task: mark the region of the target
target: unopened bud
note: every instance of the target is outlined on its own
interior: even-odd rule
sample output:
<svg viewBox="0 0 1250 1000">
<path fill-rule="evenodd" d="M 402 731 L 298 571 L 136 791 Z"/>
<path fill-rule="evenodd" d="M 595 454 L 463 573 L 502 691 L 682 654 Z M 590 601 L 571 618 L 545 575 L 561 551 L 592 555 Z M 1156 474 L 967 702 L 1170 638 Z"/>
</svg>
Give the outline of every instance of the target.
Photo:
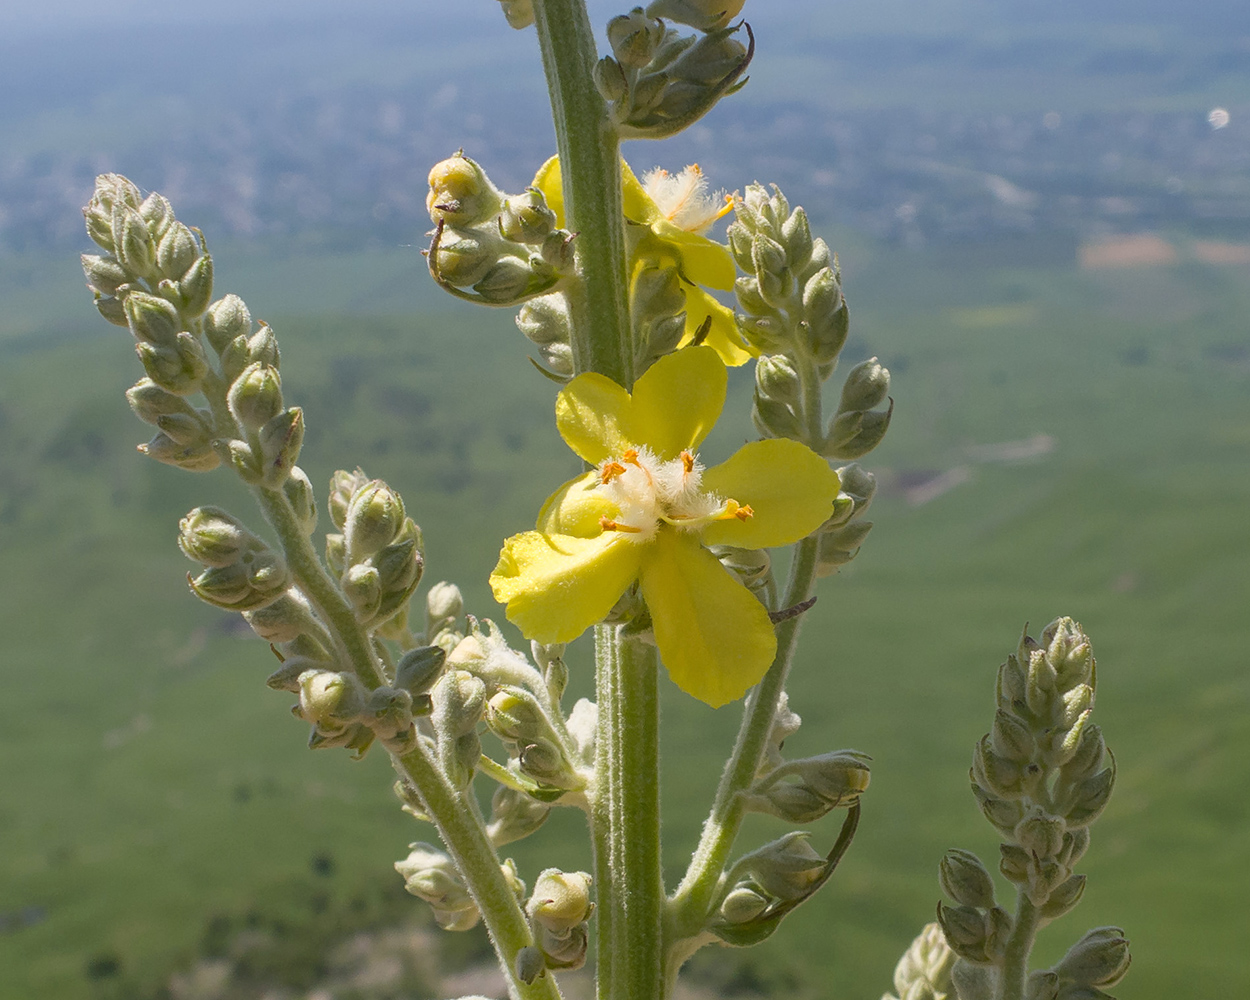
<svg viewBox="0 0 1250 1000">
<path fill-rule="evenodd" d="M 502 203 L 502 195 L 493 185 L 482 168 L 467 156 L 458 154 L 437 164 L 431 170 L 428 178 L 430 190 L 425 201 L 432 220 L 436 223 L 441 220 L 452 226 L 469 226 L 485 221 L 498 213 Z"/>
<path fill-rule="evenodd" d="M 541 190 L 529 187 L 523 194 L 506 197 L 499 220 L 500 231 L 505 238 L 518 243 L 531 244 L 540 243 L 555 227 L 556 215 L 547 205 Z"/>
<path fill-rule="evenodd" d="M 261 427 L 257 435 L 261 450 L 262 484 L 271 489 L 279 488 L 297 463 L 304 438 L 304 422 L 301 407 L 292 407 L 270 420 Z"/>
<path fill-rule="evenodd" d="M 533 921 L 554 934 L 563 934 L 588 918 L 593 908 L 590 898 L 591 876 L 581 871 L 568 873 L 552 868 L 543 871 L 536 881 L 533 893 L 526 906 L 527 913 Z"/>
<path fill-rule="evenodd" d="M 209 567 L 224 567 L 236 563 L 245 551 L 264 549 L 264 544 L 237 519 L 222 509 L 210 505 L 193 509 L 179 523 L 180 533 L 178 539 L 179 546 L 187 557 Z"/>
<path fill-rule="evenodd" d="M 832 459 L 852 459 L 862 457 L 878 445 L 887 431 L 892 417 L 893 405 L 892 400 L 887 411 L 846 411 L 838 413 L 830 424 L 822 450 L 823 454 Z"/>
<path fill-rule="evenodd" d="M 709 31 L 724 27 L 742 10 L 745 0 L 655 0 L 647 8 L 647 13 L 653 17 L 662 18 L 691 26 L 702 31 Z"/>
<path fill-rule="evenodd" d="M 939 923 L 929 923 L 915 939 L 899 961 L 894 972 L 894 985 L 900 1000 L 920 1000 L 926 998 L 934 999 L 955 996 L 950 979 L 956 956 L 947 944 Z"/>
<path fill-rule="evenodd" d="M 890 378 L 888 370 L 874 357 L 856 366 L 851 371 L 844 382 L 839 409 L 841 411 L 862 411 L 871 410 L 880 405 L 888 396 Z"/>
<path fill-rule="evenodd" d="M 515 256 L 507 255 L 500 257 L 492 264 L 481 278 L 472 284 L 473 289 L 485 303 L 493 305 L 506 305 L 518 303 L 528 297 L 539 294 L 551 288 L 559 278 L 554 269 L 539 256 L 532 256 L 525 260 Z"/>
<path fill-rule="evenodd" d="M 607 26 L 607 37 L 614 54 L 621 65 L 635 69 L 642 69 L 650 63 L 658 46 L 664 37 L 664 26 L 657 19 L 648 16 L 638 7 L 630 13 L 611 18 Z"/>
<path fill-rule="evenodd" d="M 742 924 L 755 920 L 765 912 L 770 904 L 770 900 L 755 889 L 741 884 L 727 894 L 720 907 L 720 915 L 729 924 Z"/>
<path fill-rule="evenodd" d="M 300 713 L 305 720 L 318 727 L 334 728 L 354 720 L 363 709 L 367 698 L 367 693 L 354 674 L 314 669 L 305 672 L 299 676 L 300 694 Z"/>
<path fill-rule="evenodd" d="M 436 921 L 446 930 L 466 930 L 477 924 L 479 917 L 476 905 L 469 894 L 462 877 L 449 855 L 428 844 L 415 843 L 410 846 L 410 854 L 405 860 L 395 863 L 395 869 L 405 880 L 405 890 L 432 905 Z"/>
<path fill-rule="evenodd" d="M 124 307 L 131 331 L 137 340 L 148 344 L 167 347 L 174 346 L 181 322 L 177 309 L 165 299 L 139 291 L 134 291 L 125 297 Z"/>
<path fill-rule="evenodd" d="M 306 600 L 298 591 L 289 588 L 274 602 L 262 608 L 244 612 L 243 616 L 259 638 L 276 645 L 292 642 L 302 634 L 316 627 L 316 621 Z"/>
<path fill-rule="evenodd" d="M 1128 941 L 1122 929 L 1117 927 L 1102 927 L 1088 931 L 1067 953 L 1053 969 L 1061 978 L 1079 985 L 1095 987 L 1112 986 L 1119 982 L 1127 972 L 1131 959 Z"/>
<path fill-rule="evenodd" d="M 257 331 L 247 338 L 247 352 L 249 360 L 254 363 L 258 363 L 278 368 L 280 360 L 280 353 L 277 338 L 272 328 L 266 323 L 262 321 Z"/>
<path fill-rule="evenodd" d="M 244 430 L 253 432 L 284 411 L 284 405 L 278 369 L 264 364 L 252 364 L 231 384 L 228 395 L 228 404 L 231 412 Z"/>
<path fill-rule="evenodd" d="M 249 336 L 251 329 L 251 316 L 243 300 L 237 295 L 227 294 L 209 306 L 202 320 L 203 331 L 211 346 L 220 354 L 231 341 L 240 336 Z"/>
<path fill-rule="evenodd" d="M 835 359 L 845 343 L 849 329 L 849 315 L 838 278 L 832 268 L 826 267 L 818 271 L 806 282 L 803 292 L 803 315 L 808 349 L 818 363 L 826 363 Z"/>
<path fill-rule="evenodd" d="M 748 873 L 764 891 L 780 900 L 788 902 L 805 898 L 823 879 L 827 865 L 826 859 L 812 848 L 805 833 L 793 832 L 743 857 L 734 867 L 734 876 L 740 878 L 740 873 Z"/>
<path fill-rule="evenodd" d="M 976 855 L 969 851 L 953 849 L 946 852 L 939 866 L 940 883 L 944 892 L 957 903 L 980 909 L 989 909 L 995 905 L 995 898 L 993 881 L 989 873 Z"/>
<path fill-rule="evenodd" d="M 610 56 L 604 56 L 596 64 L 592 73 L 595 85 L 603 99 L 609 103 L 621 100 L 626 94 L 628 90 L 628 82 L 621 64 Z"/>
<path fill-rule="evenodd" d="M 182 278 L 200 254 L 200 248 L 191 230 L 182 223 L 176 221 L 166 230 L 157 247 L 156 258 L 156 267 L 164 277 L 176 281 Z"/>
<path fill-rule="evenodd" d="M 487 702 L 485 716 L 488 727 L 502 739 L 517 742 L 532 741 L 547 734 L 550 728 L 548 720 L 532 695 L 522 689 L 509 687 L 501 690 Z"/>
<path fill-rule="evenodd" d="M 1040 810 L 1036 810 L 1018 824 L 1015 833 L 1015 840 L 1023 848 L 1040 858 L 1047 858 L 1056 856 L 1062 847 L 1065 824 L 1062 819 L 1044 814 Z"/>
<path fill-rule="evenodd" d="M 405 521 L 403 499 L 382 480 L 372 480 L 358 487 L 353 493 L 344 516 L 343 526 L 349 562 L 356 563 L 376 553 L 395 539 Z M 335 487 L 343 473 L 336 473 Z"/>
<path fill-rule="evenodd" d="M 491 817 L 486 826 L 486 833 L 492 844 L 498 848 L 528 836 L 541 827 L 550 814 L 552 806 L 539 801 L 524 792 L 501 785 L 496 790 L 492 798 Z"/>
</svg>

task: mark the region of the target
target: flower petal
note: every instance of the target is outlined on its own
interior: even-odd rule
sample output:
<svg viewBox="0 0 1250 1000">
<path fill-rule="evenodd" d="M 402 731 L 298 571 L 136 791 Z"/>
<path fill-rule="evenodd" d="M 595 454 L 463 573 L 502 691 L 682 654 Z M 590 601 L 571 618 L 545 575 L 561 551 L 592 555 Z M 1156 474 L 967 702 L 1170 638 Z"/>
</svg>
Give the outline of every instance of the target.
<svg viewBox="0 0 1250 1000">
<path fill-rule="evenodd" d="M 626 219 L 637 223 L 648 224 L 663 218 L 663 214 L 639 181 L 627 163 L 622 158 L 622 187 L 623 213 Z"/>
<path fill-rule="evenodd" d="M 711 348 L 699 346 L 685 349 L 658 359 L 635 383 L 632 399 L 633 409 L 630 431 L 636 434 L 633 442 L 647 445 L 662 460 L 674 459 L 684 450 L 693 450 L 705 438 L 719 416 L 725 401 L 727 378 L 725 365 Z"/>
<path fill-rule="evenodd" d="M 550 535 L 569 535 L 582 538 L 593 538 L 602 533 L 603 529 L 600 525 L 600 517 L 616 518 L 620 513 L 619 508 L 600 490 L 596 489 L 600 481 L 598 472 L 592 471 L 567 482 L 547 499 L 537 518 L 537 531 Z"/>
<path fill-rule="evenodd" d="M 646 547 L 641 572 L 642 591 L 652 618 L 657 647 L 672 680 L 684 691 L 715 708 L 741 697 L 765 675 L 776 654 L 776 637 L 765 607 L 691 535 L 661 528 L 652 544 Z"/>
<path fill-rule="evenodd" d="M 706 237 L 682 229 L 665 219 L 650 223 L 654 237 L 679 253 L 684 278 L 696 284 L 725 291 L 733 289 L 737 272 L 735 262 L 728 248 Z"/>
<path fill-rule="evenodd" d="M 535 176 L 531 186 L 539 189 L 544 196 L 548 207 L 556 214 L 555 226 L 562 229 L 565 225 L 562 180 L 561 170 L 558 156 L 551 156 L 539 169 Z"/>
<path fill-rule="evenodd" d="M 628 393 L 612 380 L 598 373 L 585 373 L 573 379 L 557 396 L 556 419 L 558 429 L 563 439 L 578 456 L 589 463 L 597 464 L 609 457 L 621 456 L 625 449 L 638 443 L 632 404 Z"/>
<path fill-rule="evenodd" d="M 544 643 L 570 642 L 605 617 L 638 575 L 643 548 L 614 533 L 602 533 L 596 538 L 578 538 L 531 531 L 507 538 L 490 581 L 496 601 L 507 604 L 506 617 L 520 628 L 525 637 Z"/>
<path fill-rule="evenodd" d="M 745 521 L 731 520 L 714 522 L 703 531 L 703 540 L 706 545 L 724 544 L 748 548 L 764 548 L 790 544 L 808 535 L 829 517 L 839 488 L 838 476 L 824 459 L 799 442 L 786 439 L 769 439 L 746 444 L 726 462 L 704 471 L 702 488 L 751 507 L 755 514 Z"/>
<path fill-rule="evenodd" d="M 738 367 L 758 354 L 744 342 L 739 332 L 733 311 L 696 286 L 683 283 L 683 288 L 686 294 L 686 328 L 682 346 L 688 344 L 698 332 L 705 320 L 711 317 L 711 325 L 702 343 L 714 349 L 727 366 Z"/>
</svg>

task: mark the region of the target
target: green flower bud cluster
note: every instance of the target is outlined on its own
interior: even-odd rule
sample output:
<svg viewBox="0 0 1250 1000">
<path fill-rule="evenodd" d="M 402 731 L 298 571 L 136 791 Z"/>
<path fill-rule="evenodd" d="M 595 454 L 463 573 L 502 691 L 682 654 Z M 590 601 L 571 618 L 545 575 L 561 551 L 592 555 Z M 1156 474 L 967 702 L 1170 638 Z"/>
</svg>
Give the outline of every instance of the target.
<svg viewBox="0 0 1250 1000">
<path fill-rule="evenodd" d="M 93 197 L 83 210 L 89 237 L 106 252 L 102 255 L 82 255 L 81 262 L 100 314 L 116 325 L 134 327 L 134 321 L 125 308 L 132 291 L 147 292 L 171 306 L 175 330 L 183 330 L 204 312 L 211 300 L 213 277 L 212 259 L 204 250 L 202 235 L 177 221 L 169 201 L 155 192 L 143 199 L 137 187 L 122 175 L 104 174 L 97 178 Z M 160 362 L 153 360 L 153 366 L 174 364 L 167 354 Z M 192 361 L 183 357 L 180 364 L 186 368 Z M 149 342 L 148 354 L 158 345 Z M 161 344 L 174 354 L 175 347 Z"/>
<path fill-rule="evenodd" d="M 536 882 L 534 890 L 526 905 L 526 911 L 536 943 L 535 947 L 542 960 L 542 969 L 568 970 L 581 968 L 585 963 L 588 944 L 589 920 L 595 909 L 590 897 L 592 879 L 586 871 L 568 873 L 552 868 L 543 871 Z M 536 975 L 519 977 L 531 983 Z"/>
<path fill-rule="evenodd" d="M 188 575 L 188 582 L 193 592 L 206 602 L 227 610 L 251 612 L 271 605 L 286 594 L 291 581 L 285 561 L 261 539 L 252 533 L 237 519 L 223 510 L 211 506 L 192 509 L 180 522 L 179 545 L 186 556 L 206 568 L 197 576 Z"/>
<path fill-rule="evenodd" d="M 716 13 L 703 13 L 701 3 L 653 4 L 651 11 L 638 7 L 609 21 L 606 31 L 613 55 L 603 57 L 594 67 L 594 79 L 623 138 L 663 138 L 676 134 L 706 114 L 722 96 L 735 91 L 754 53 L 754 37 L 746 25 L 749 43 L 746 47 L 735 36 L 743 25 L 729 26 L 725 11 L 731 4 L 719 4 Z M 664 24 L 663 15 L 698 28 L 699 34 L 684 35 Z M 674 8 L 657 13 L 652 12 L 662 7 Z"/>
<path fill-rule="evenodd" d="M 985 816 L 1005 839 L 1000 846 L 1000 872 L 1013 884 L 1041 925 L 1064 915 L 1076 906 L 1085 890 L 1085 876 L 1073 871 L 1090 843 L 1089 827 L 1108 803 L 1116 774 L 1099 727 L 1091 722 L 1096 683 L 1096 664 L 1088 637 L 1072 618 L 1059 618 L 1046 627 L 1039 643 L 1026 634 L 998 672 L 994 728 L 976 746 L 971 773 L 973 790 Z M 979 859 L 968 851 L 952 850 L 943 858 L 939 871 L 943 890 L 957 905 L 940 904 L 938 916 L 949 944 L 962 959 L 977 966 L 1001 965 L 1015 927 L 1011 916 L 995 902 L 993 881 Z M 1082 980 L 1067 958 L 1052 970 L 1034 975 L 1028 996 L 1052 998 L 1100 997 L 1097 987 L 1115 983 L 1128 965 L 1127 943 L 1118 929 L 1103 929 L 1084 938 L 1100 945 L 1106 937 L 1109 956 Z M 955 976 L 976 974 L 958 967 Z"/>
<path fill-rule="evenodd" d="M 448 854 L 428 844 L 418 842 L 410 845 L 410 853 L 406 859 L 395 863 L 394 868 L 405 879 L 405 890 L 430 904 L 437 924 L 446 931 L 468 931 L 480 921 L 480 913 L 465 885 L 463 877 Z"/>
<path fill-rule="evenodd" d="M 853 806 L 868 787 L 870 779 L 869 756 L 853 750 L 841 750 L 783 763 L 759 778 L 742 794 L 741 801 L 747 810 L 773 815 L 793 823 L 808 823 L 817 820 L 835 808 Z"/>
<path fill-rule="evenodd" d="M 332 521 L 341 532 L 326 535 L 326 560 L 353 608 L 358 621 L 367 628 L 377 628 L 406 610 L 409 599 L 419 583 L 423 568 L 422 539 L 420 530 L 413 520 L 406 516 L 402 497 L 381 480 L 367 480 L 359 469 L 354 474 L 339 469 L 331 480 L 329 506 Z"/>
<path fill-rule="evenodd" d="M 513 28 L 519 30 L 526 28 L 534 23 L 534 13 L 532 0 L 500 0 L 503 12 L 508 23 Z"/>
<path fill-rule="evenodd" d="M 952 970 L 956 957 L 947 944 L 940 926 L 936 923 L 930 923 L 924 928 L 898 962 L 894 974 L 894 987 L 897 995 L 886 993 L 881 1000 L 957 1000 L 951 980 Z"/>
<path fill-rule="evenodd" d="M 875 476 L 853 463 L 837 470 L 840 484 L 832 515 L 818 530 L 819 543 L 817 572 L 819 576 L 828 576 L 856 557 L 874 523 L 863 518 L 873 499 L 877 486 Z"/>
<path fill-rule="evenodd" d="M 435 227 L 427 257 L 430 274 L 444 289 L 461 298 L 493 306 L 513 306 L 552 290 L 573 265 L 572 233 L 555 227 L 556 218 L 539 189 L 531 188 L 519 195 L 506 195 L 496 188 L 479 165 L 461 153 L 435 165 L 430 172 L 427 207 Z"/>
<path fill-rule="evenodd" d="M 807 900 L 827 881 L 849 841 L 844 826 L 844 835 L 829 857 L 822 856 L 811 847 L 806 832 L 792 832 L 740 858 L 726 874 L 722 882 L 725 887 L 706 929 L 726 944 L 742 947 L 758 944 L 773 933 L 783 917 Z"/>
</svg>

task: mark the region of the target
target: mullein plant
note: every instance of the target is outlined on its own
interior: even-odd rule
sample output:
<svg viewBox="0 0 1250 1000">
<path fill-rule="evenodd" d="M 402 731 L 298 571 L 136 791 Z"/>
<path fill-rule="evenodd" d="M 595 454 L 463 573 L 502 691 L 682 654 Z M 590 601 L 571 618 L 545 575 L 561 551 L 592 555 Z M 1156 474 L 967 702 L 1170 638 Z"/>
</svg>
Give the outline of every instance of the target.
<svg viewBox="0 0 1250 1000">
<path fill-rule="evenodd" d="M 556 383 L 555 427 L 585 470 L 553 491 L 530 530 L 503 540 L 490 588 L 530 647 L 518 650 L 492 621 L 467 615 L 459 588 L 443 581 L 425 591 L 423 620 L 409 609 L 424 570 L 422 534 L 395 489 L 358 469 L 334 474 L 326 500 L 332 530 L 314 545 L 319 515 L 312 484 L 299 466 L 305 416 L 284 398 L 277 337 L 235 294 L 214 298 L 213 265 L 202 234 L 178 221 L 168 200 L 113 174 L 101 176 L 84 215 L 100 254 L 82 257 L 99 313 L 131 332 L 145 375 L 127 393 L 134 412 L 155 430 L 140 452 L 195 473 L 221 468 L 248 484 L 269 527 L 267 539 L 221 508 L 197 507 L 180 521 L 179 546 L 201 568 L 187 577 L 197 597 L 243 616 L 278 659 L 268 686 L 295 696 L 313 748 L 344 748 L 359 758 L 376 745 L 393 762 L 402 808 L 435 829 L 442 846 L 418 841 L 395 869 L 448 931 L 485 923 L 514 998 L 558 998 L 560 971 L 581 967 L 593 951 L 600 999 L 653 1000 L 670 995 L 681 965 L 703 946 L 759 943 L 828 879 L 852 842 L 869 779 L 868 756 L 846 749 L 790 760 L 781 749 L 800 723 L 785 694 L 787 676 L 816 582 L 854 558 L 868 534 L 875 479 L 854 462 L 879 444 L 890 423 L 889 372 L 873 358 L 849 370 L 838 393 L 826 393 L 848 333 L 838 260 L 776 186 L 713 196 L 698 167 L 636 175 L 620 156 L 620 140 L 670 137 L 742 85 L 755 42 L 737 0 L 661 0 L 611 19 L 600 57 L 582 0 L 502 0 L 509 24 L 536 33 L 552 98 L 558 149 L 523 193 L 506 194 L 462 151 L 431 169 L 429 274 L 456 297 L 510 309 Z M 940 865 L 946 902 L 897 967 L 894 983 L 901 999 L 1046 1000 L 1102 997 L 1128 965 L 1127 944 L 1118 928 L 1092 930 L 1051 970 L 1027 968 L 1036 929 L 1076 906 L 1085 882 L 1074 870 L 1113 784 L 1100 731 L 1091 723 L 1095 664 L 1080 628 L 1061 618 L 1036 642 L 1026 638 L 1000 672 L 993 731 L 977 746 L 971 780 L 983 812 L 1003 837 L 1000 870 L 1018 893 L 1014 916 L 996 904 L 994 880 L 973 853 L 953 850 Z M 683 692 L 714 707 L 744 701 L 742 722 L 687 872 L 670 892 L 660 869 L 658 674 L 661 664 Z M 538 830 L 556 806 L 586 813 L 594 872 L 545 871 L 525 877 L 498 849 Z M 753 422 L 760 436 L 719 465 L 705 466 L 698 451 L 726 402 L 727 366 L 754 365 Z M 732 856 L 743 816 L 762 812 L 799 827 L 840 811 L 837 830 L 798 831 Z M 592 631 L 596 696 L 565 706 L 568 643 Z M 770 549 L 789 547 L 787 579 L 775 579 Z M 732 212 L 725 245 L 705 234 Z"/>
</svg>

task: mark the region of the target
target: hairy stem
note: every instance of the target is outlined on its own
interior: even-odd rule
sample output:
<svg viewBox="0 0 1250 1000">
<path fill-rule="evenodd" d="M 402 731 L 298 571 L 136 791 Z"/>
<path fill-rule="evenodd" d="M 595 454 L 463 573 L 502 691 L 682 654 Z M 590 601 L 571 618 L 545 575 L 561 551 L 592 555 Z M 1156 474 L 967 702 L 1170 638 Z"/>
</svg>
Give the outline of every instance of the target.
<svg viewBox="0 0 1250 1000">
<path fill-rule="evenodd" d="M 658 1000 L 662 995 L 662 927 L 664 896 L 660 859 L 658 662 L 654 647 L 623 636 L 619 627 L 601 625 L 596 633 L 599 710 L 596 751 L 596 785 L 592 798 L 591 820 L 598 894 L 598 995 L 601 1000 Z"/>
<path fill-rule="evenodd" d="M 628 389 L 632 387 L 634 356 L 628 306 L 619 138 L 591 76 L 598 55 L 583 0 L 534 0 L 535 18 L 551 100 L 562 174 L 566 225 L 574 234 L 578 280 L 567 290 L 573 329 L 572 345 L 575 372 L 597 371 Z"/>
<path fill-rule="evenodd" d="M 1028 961 L 1040 923 L 1040 911 L 1033 905 L 1024 892 L 1020 890 L 1014 929 L 1008 940 L 1001 969 L 998 1000 L 1025 1000 L 1028 969 Z"/>
</svg>

